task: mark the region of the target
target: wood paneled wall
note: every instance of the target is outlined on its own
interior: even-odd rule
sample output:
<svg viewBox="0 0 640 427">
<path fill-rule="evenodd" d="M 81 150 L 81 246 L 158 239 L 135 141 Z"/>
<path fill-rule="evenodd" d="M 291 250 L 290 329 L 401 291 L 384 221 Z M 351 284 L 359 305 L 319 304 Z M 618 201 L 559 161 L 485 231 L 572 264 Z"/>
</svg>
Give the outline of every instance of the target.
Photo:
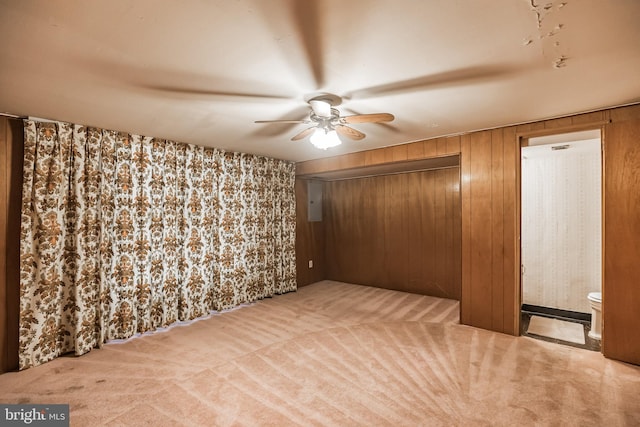
<svg viewBox="0 0 640 427">
<path fill-rule="evenodd" d="M 462 136 L 461 174 L 462 178 L 462 280 L 461 323 L 510 334 L 518 334 L 519 320 L 519 297 L 517 258 L 516 235 L 517 231 L 516 198 L 517 177 L 516 170 L 519 151 L 515 136 L 515 127 L 473 133 Z"/>
<path fill-rule="evenodd" d="M 325 182 L 325 217 L 326 273 L 328 279 L 460 300 L 460 244 L 461 240 L 460 217 L 459 168 L 445 169 Z"/>
<path fill-rule="evenodd" d="M 603 287 L 603 349 L 606 356 L 639 364 L 640 342 L 636 337 L 640 335 L 640 289 L 636 271 L 640 253 L 638 238 L 640 234 L 638 196 L 640 192 L 637 122 L 640 118 L 640 105 L 632 105 L 505 128 L 425 141 L 331 158 L 299 163 L 296 172 L 301 175 L 452 153 L 456 146 L 461 153 L 462 280 L 461 319 L 463 323 L 515 335 L 519 334 L 520 288 L 519 207 L 519 162 L 520 136 L 531 136 L 605 127 L 604 147 L 605 223 Z"/>
<path fill-rule="evenodd" d="M 308 222 L 307 187 L 307 181 L 303 179 L 296 179 L 295 185 L 296 201 L 296 262 L 297 284 L 300 287 L 326 279 L 324 253 L 325 255 L 324 219 L 320 222 Z M 309 268 L 309 260 L 313 261 L 313 268 Z"/>
<path fill-rule="evenodd" d="M 22 121 L 0 117 L 0 373 L 18 369 L 19 298 L 19 261 L 21 194 L 22 185 L 23 143 L 23 128 Z"/>
<path fill-rule="evenodd" d="M 603 353 L 608 357 L 633 363 L 640 364 L 640 118 L 611 124 L 605 127 L 604 140 L 605 147 L 604 164 L 604 184 L 605 188 L 604 209 L 605 250 L 604 254 L 603 325 Z"/>
</svg>

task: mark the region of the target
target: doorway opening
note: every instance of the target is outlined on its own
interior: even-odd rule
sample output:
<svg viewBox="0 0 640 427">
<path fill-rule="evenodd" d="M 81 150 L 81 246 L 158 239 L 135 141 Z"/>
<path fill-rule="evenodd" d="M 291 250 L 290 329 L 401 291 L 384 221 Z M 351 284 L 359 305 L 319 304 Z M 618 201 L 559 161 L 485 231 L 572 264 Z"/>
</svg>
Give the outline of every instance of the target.
<svg viewBox="0 0 640 427">
<path fill-rule="evenodd" d="M 527 138 L 521 142 L 521 191 L 520 195 L 521 217 L 521 334 L 543 340 L 592 350 L 600 351 L 602 270 L 602 144 L 600 129 Z"/>
</svg>

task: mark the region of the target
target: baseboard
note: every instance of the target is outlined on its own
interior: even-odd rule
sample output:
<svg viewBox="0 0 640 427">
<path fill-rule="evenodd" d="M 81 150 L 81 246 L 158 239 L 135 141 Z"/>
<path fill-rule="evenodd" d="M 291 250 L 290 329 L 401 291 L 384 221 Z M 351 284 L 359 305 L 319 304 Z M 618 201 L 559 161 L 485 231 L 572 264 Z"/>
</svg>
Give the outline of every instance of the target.
<svg viewBox="0 0 640 427">
<path fill-rule="evenodd" d="M 539 306 L 531 305 L 527 304 L 523 304 L 521 309 L 528 312 L 533 313 L 537 313 L 560 318 L 572 319 L 584 321 L 591 321 L 591 314 L 572 311 Z"/>
</svg>

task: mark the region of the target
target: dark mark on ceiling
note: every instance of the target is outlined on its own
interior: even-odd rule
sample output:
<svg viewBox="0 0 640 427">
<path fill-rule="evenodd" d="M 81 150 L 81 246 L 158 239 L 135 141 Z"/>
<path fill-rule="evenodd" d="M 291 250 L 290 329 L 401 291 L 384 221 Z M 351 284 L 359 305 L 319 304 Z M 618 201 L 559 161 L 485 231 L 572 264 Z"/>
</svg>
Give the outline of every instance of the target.
<svg viewBox="0 0 640 427">
<path fill-rule="evenodd" d="M 554 61 L 553 66 L 555 68 L 561 68 L 566 66 L 567 65 L 567 61 L 569 58 L 564 55 L 562 55 Z"/>
</svg>

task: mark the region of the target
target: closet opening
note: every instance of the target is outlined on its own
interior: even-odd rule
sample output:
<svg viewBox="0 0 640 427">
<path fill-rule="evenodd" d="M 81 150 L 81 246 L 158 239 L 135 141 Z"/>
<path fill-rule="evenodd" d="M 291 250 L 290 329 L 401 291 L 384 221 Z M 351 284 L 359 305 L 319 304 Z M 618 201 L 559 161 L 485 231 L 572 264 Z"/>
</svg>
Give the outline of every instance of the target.
<svg viewBox="0 0 640 427">
<path fill-rule="evenodd" d="M 367 166 L 324 172 L 298 178 L 321 181 L 323 185 L 322 219 L 325 272 L 325 279 L 457 300 L 461 300 L 461 226 L 460 155 L 447 155 L 437 157 Z"/>
</svg>

